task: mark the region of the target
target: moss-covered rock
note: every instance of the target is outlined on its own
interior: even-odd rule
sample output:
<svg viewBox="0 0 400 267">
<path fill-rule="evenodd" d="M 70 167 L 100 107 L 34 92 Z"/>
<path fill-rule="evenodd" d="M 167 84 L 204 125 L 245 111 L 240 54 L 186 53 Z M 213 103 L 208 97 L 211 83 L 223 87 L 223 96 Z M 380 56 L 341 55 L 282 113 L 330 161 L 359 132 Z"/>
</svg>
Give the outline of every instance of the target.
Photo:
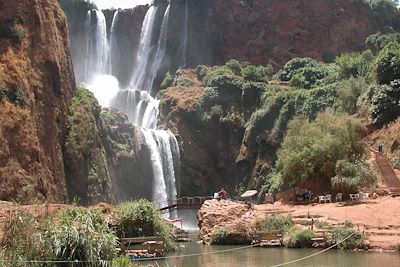
<svg viewBox="0 0 400 267">
<path fill-rule="evenodd" d="M 101 137 L 100 112 L 101 109 L 96 99 L 92 93 L 86 89 L 77 87 L 76 94 L 73 99 L 68 124 L 68 134 L 65 145 L 65 161 L 68 186 L 68 191 L 70 198 L 77 198 L 81 199 L 82 203 L 91 204 L 102 201 L 112 201 L 111 183 L 109 170 L 107 162 L 106 152 L 102 143 Z"/>
</svg>

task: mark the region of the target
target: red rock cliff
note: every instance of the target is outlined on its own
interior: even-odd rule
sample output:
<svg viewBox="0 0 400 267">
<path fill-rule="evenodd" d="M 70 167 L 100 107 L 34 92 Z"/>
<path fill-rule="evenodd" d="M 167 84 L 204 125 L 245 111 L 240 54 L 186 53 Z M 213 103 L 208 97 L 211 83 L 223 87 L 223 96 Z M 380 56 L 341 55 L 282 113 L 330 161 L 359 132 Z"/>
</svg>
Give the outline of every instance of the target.
<svg viewBox="0 0 400 267">
<path fill-rule="evenodd" d="M 361 1 L 338 0 L 334 1 L 316 0 L 248 0 L 244 1 L 222 0 L 213 0 L 216 23 L 214 30 L 217 34 L 217 54 L 222 62 L 231 58 L 250 61 L 254 64 L 266 64 L 270 62 L 275 66 L 280 67 L 290 59 L 299 56 L 305 56 L 320 59 L 334 56 L 345 51 L 353 51 L 362 48 L 365 38 L 377 30 L 376 22 L 369 6 Z"/>
<path fill-rule="evenodd" d="M 68 31 L 65 17 L 56 0 L 22 0 L 16 1 L 0 0 L 0 92 L 0 127 L 0 200 L 15 200 L 23 202 L 43 201 L 60 202 L 66 199 L 65 177 L 62 148 L 66 132 L 66 123 L 71 99 L 75 85 L 72 63 L 69 52 L 69 45 Z"/>
</svg>

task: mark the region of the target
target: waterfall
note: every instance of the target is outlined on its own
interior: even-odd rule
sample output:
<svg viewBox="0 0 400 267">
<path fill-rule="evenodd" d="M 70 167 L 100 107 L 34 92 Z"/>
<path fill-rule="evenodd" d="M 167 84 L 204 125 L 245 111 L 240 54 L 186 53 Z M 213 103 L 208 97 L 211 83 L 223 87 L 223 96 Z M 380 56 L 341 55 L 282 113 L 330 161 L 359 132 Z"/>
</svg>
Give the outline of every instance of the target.
<svg viewBox="0 0 400 267">
<path fill-rule="evenodd" d="M 109 61 L 108 72 L 109 74 L 113 74 L 114 69 L 115 68 L 113 67 L 118 65 L 119 53 L 117 41 L 117 28 L 116 30 L 119 20 L 119 11 L 115 11 L 112 22 L 110 32 L 110 39 L 109 43 L 110 51 Z"/>
<path fill-rule="evenodd" d="M 101 11 L 88 11 L 87 20 L 84 26 L 87 34 L 85 66 L 85 82 L 88 89 L 92 91 L 103 106 L 112 106 L 125 113 L 132 124 L 139 128 L 143 139 L 138 157 L 146 163 L 142 165 L 152 178 L 152 194 L 153 202 L 157 203 L 164 202 L 164 206 L 168 200 L 175 200 L 177 196 L 176 180 L 180 171 L 180 164 L 179 145 L 174 135 L 169 131 L 157 130 L 159 110 L 159 101 L 150 95 L 151 88 L 161 66 L 165 55 L 170 9 L 169 4 L 165 11 L 161 25 L 156 25 L 158 6 L 152 5 L 147 12 L 142 26 L 142 30 L 133 73 L 131 77 L 130 87 L 126 89 L 120 89 L 118 80 L 110 74 L 115 73 L 115 67 L 118 63 L 119 55 L 117 39 L 117 33 L 120 13 L 115 11 L 111 25 L 109 42 L 107 40 L 106 21 L 104 15 Z M 152 40 L 156 27 L 161 26 L 157 44 L 153 45 Z M 174 217 L 176 212 L 168 215 Z M 128 181 L 131 177 L 125 177 Z M 151 163 L 146 167 L 147 163 Z"/>
<path fill-rule="evenodd" d="M 145 90 L 144 86 L 146 81 L 149 63 L 150 63 L 152 49 L 151 42 L 154 30 L 154 23 L 156 19 L 157 12 L 159 7 L 152 5 L 147 12 L 142 26 L 142 30 L 136 60 L 136 65 L 132 76 L 130 85 L 132 89 L 139 90 Z"/>
<path fill-rule="evenodd" d="M 85 82 L 91 82 L 94 78 L 95 75 L 102 75 L 107 74 L 108 67 L 107 69 L 109 54 L 109 46 L 107 36 L 107 31 L 106 22 L 104 14 L 101 11 L 96 10 L 92 11 L 88 11 L 86 20 L 85 25 L 87 35 L 86 48 L 85 75 Z"/>
<path fill-rule="evenodd" d="M 188 12 L 189 14 L 188 2 L 190 1 L 186 0 L 185 14 L 184 29 L 183 35 L 183 39 L 182 46 L 183 44 L 182 52 L 182 56 L 183 62 L 182 67 L 186 67 L 187 63 L 187 51 L 188 33 Z"/>
<path fill-rule="evenodd" d="M 154 80 L 156 77 L 163 61 L 165 56 L 167 38 L 168 28 L 170 10 L 170 6 L 169 4 L 164 14 L 161 28 L 159 40 L 158 42 L 156 55 L 153 62 L 151 69 L 149 78 L 147 80 L 147 86 L 146 84 L 144 90 L 152 92 L 151 91 L 151 90 L 153 86 Z"/>
</svg>

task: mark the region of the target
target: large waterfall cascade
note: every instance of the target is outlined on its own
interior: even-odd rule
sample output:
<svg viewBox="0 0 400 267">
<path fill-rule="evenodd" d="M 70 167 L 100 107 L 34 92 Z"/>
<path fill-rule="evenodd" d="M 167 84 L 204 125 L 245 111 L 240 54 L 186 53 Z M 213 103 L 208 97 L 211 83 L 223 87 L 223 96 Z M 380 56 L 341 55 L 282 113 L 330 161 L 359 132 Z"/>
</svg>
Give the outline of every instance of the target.
<svg viewBox="0 0 400 267">
<path fill-rule="evenodd" d="M 154 33 L 156 18 L 160 7 L 152 5 L 147 12 L 143 24 L 136 60 L 135 69 L 131 77 L 130 88 L 121 89 L 117 79 L 112 75 L 114 63 L 119 54 L 116 34 L 119 17 L 118 10 L 114 14 L 109 39 L 107 35 L 107 27 L 104 15 L 101 11 L 89 11 L 87 17 L 85 28 L 87 32 L 87 40 L 85 70 L 85 84 L 95 95 L 101 105 L 115 107 L 125 113 L 132 124 L 140 128 L 142 134 L 145 150 L 150 151 L 147 159 L 151 164 L 151 169 L 153 180 L 152 192 L 153 202 L 160 203 L 175 200 L 177 196 L 176 181 L 176 173 L 179 168 L 179 145 L 174 135 L 169 131 L 157 130 L 158 110 L 159 101 L 151 96 L 150 92 L 155 78 L 162 63 L 165 54 L 168 25 L 169 20 L 170 6 L 166 8 L 162 22 L 160 33 L 156 47 L 152 46 L 151 38 Z"/>
</svg>

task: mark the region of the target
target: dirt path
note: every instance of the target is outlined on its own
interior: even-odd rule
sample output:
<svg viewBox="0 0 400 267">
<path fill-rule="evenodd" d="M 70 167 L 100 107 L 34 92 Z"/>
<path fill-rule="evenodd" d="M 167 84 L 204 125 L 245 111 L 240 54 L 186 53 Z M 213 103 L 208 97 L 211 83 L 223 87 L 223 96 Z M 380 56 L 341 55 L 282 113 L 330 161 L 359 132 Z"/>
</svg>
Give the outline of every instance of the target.
<svg viewBox="0 0 400 267">
<path fill-rule="evenodd" d="M 339 224 L 343 223 L 347 220 L 351 222 L 362 231 L 365 231 L 369 238 L 371 247 L 389 249 L 394 245 L 400 242 L 400 198 L 395 198 L 388 196 L 372 200 L 368 200 L 364 202 L 352 205 L 347 205 L 343 203 L 312 204 L 308 205 L 288 205 L 278 202 L 274 205 L 270 204 L 258 205 L 255 208 L 258 217 L 262 217 L 266 212 L 279 211 L 286 213 L 290 213 L 294 218 L 307 218 L 308 215 L 316 215 L 318 221 L 326 222 L 330 224 Z"/>
</svg>

